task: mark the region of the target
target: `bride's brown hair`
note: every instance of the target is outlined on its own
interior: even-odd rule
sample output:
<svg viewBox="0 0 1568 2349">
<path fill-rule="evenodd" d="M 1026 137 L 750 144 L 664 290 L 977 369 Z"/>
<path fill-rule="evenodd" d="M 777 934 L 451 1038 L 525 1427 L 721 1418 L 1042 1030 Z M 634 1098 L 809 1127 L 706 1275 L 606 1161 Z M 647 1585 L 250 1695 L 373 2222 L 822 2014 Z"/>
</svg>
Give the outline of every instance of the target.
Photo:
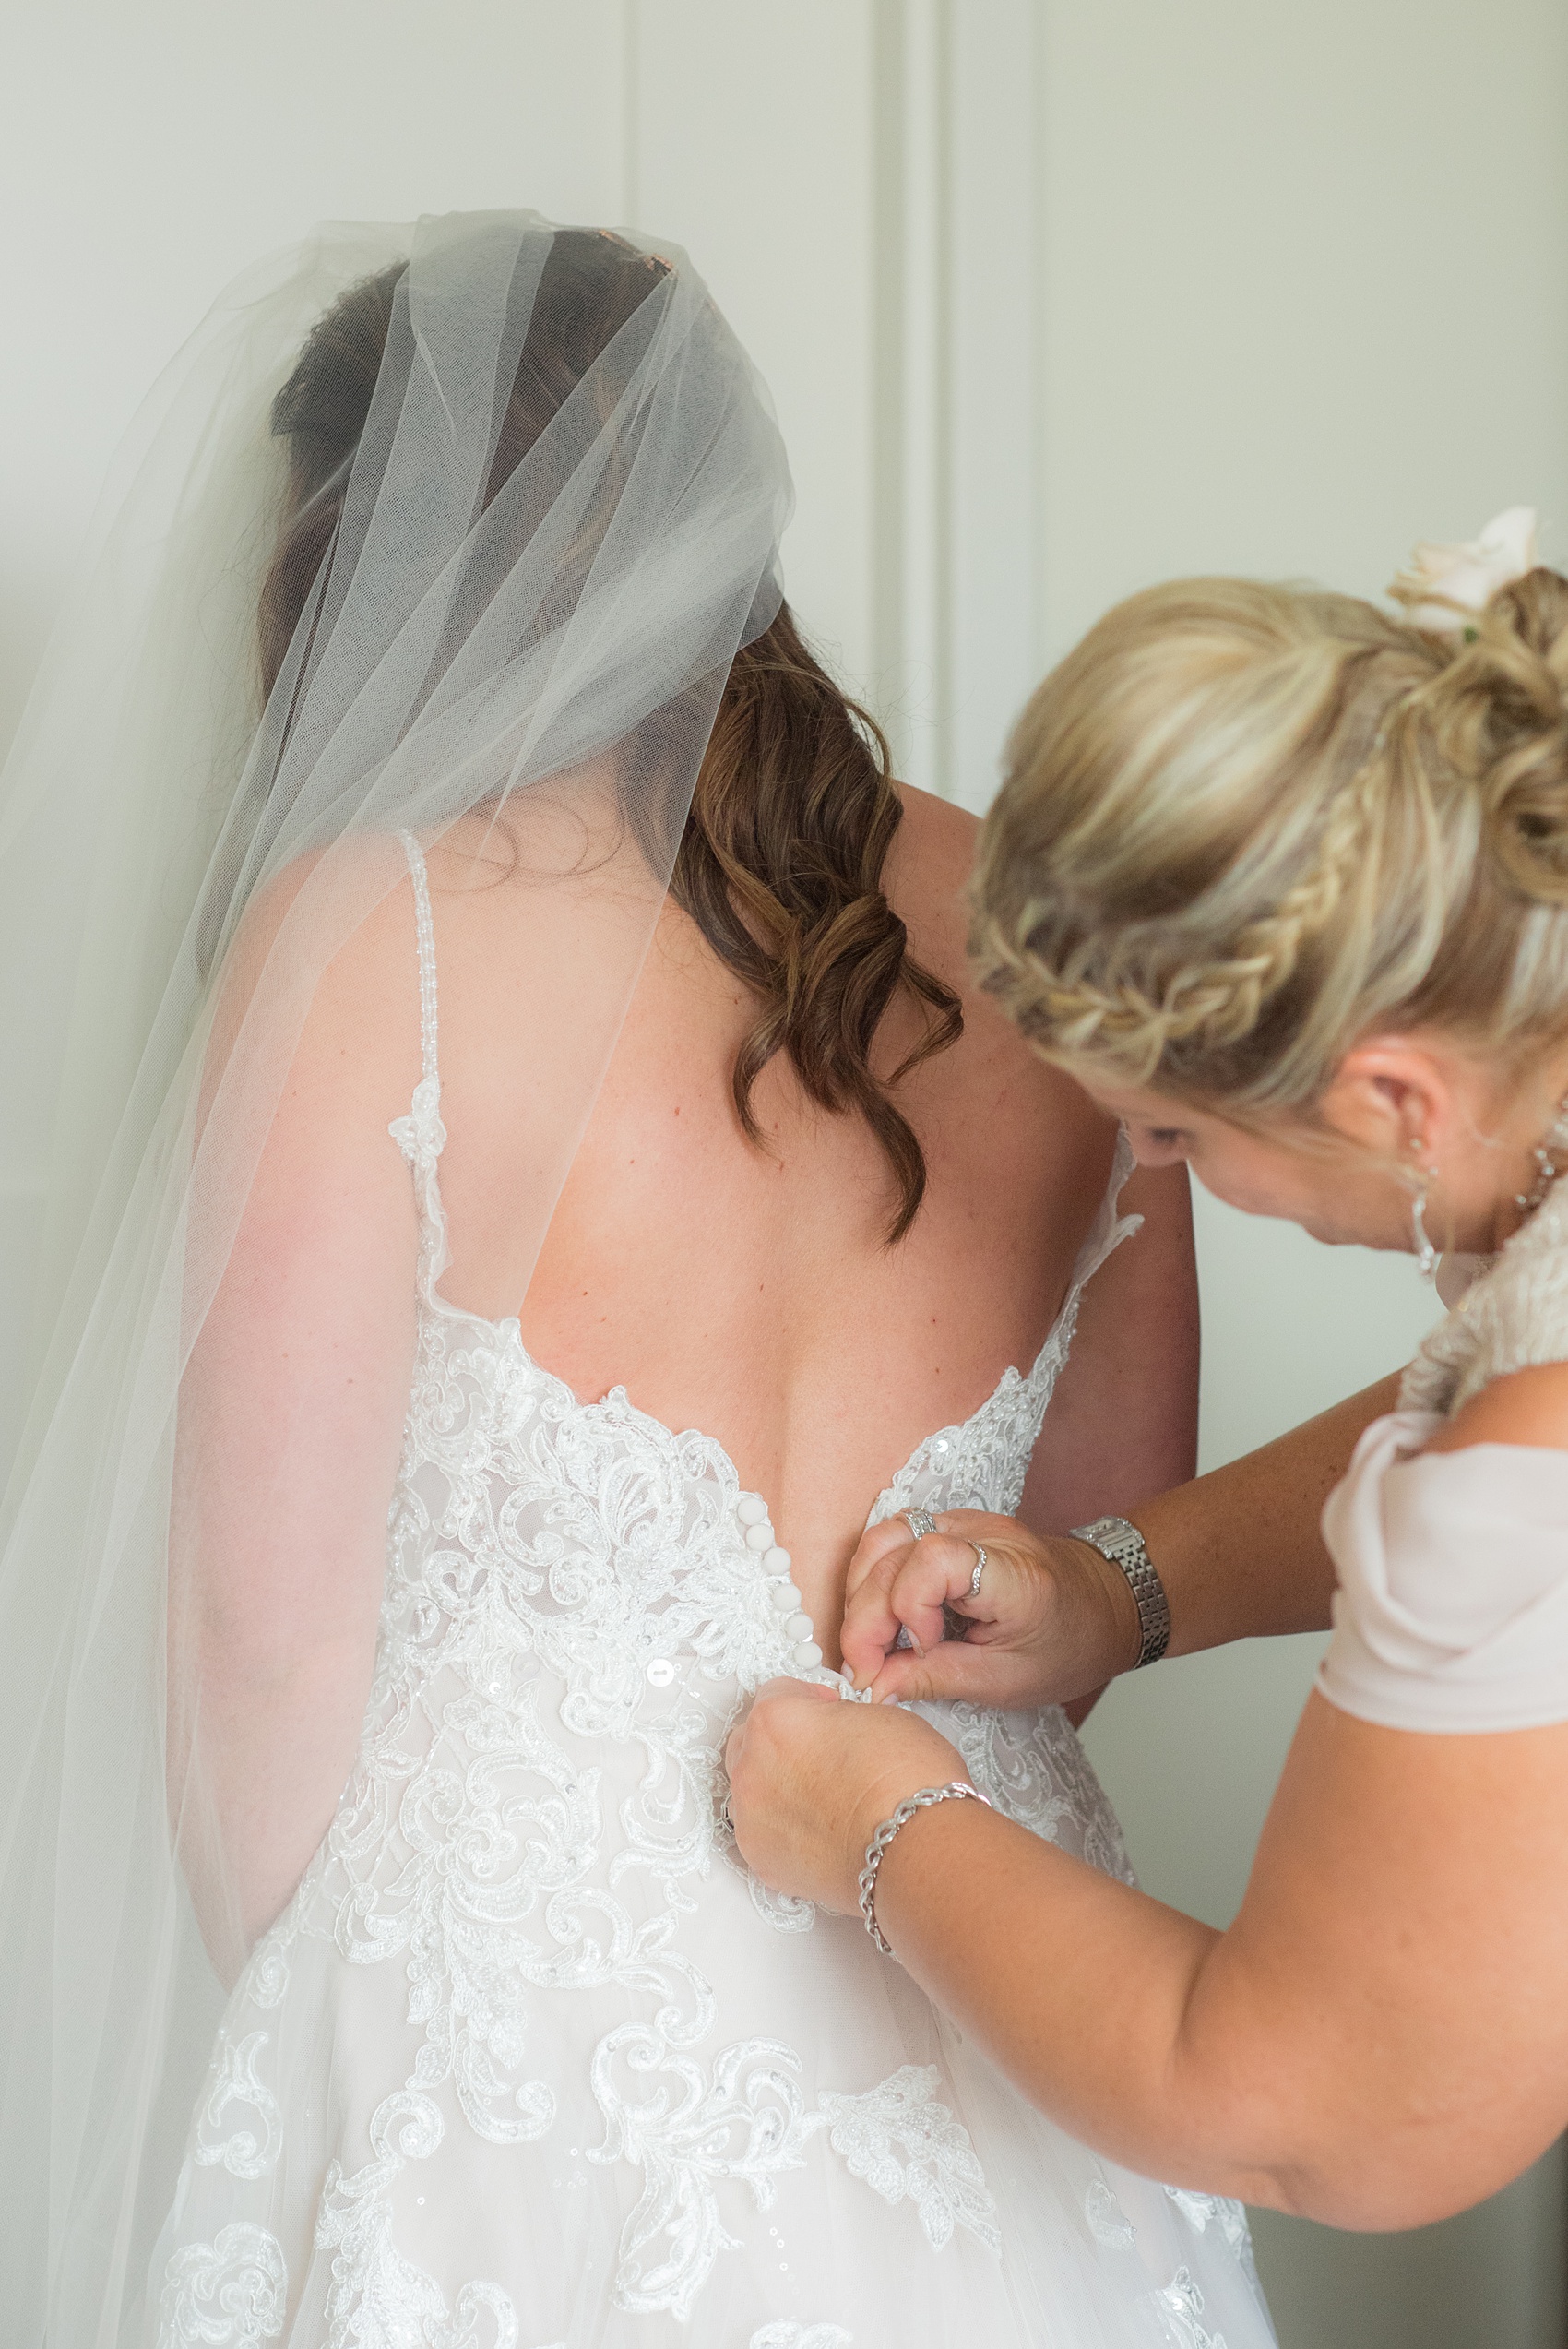
<svg viewBox="0 0 1568 2349">
<path fill-rule="evenodd" d="M 752 1096 L 762 1068 L 782 1050 L 809 1096 L 828 1111 L 864 1116 L 888 1162 L 898 1194 L 889 1244 L 909 1231 L 922 1200 L 927 1173 L 919 1139 L 891 1096 L 911 1067 L 956 1041 L 963 1024 L 958 996 L 909 953 L 905 927 L 882 890 L 883 867 L 902 814 L 882 730 L 833 681 L 803 640 L 788 605 L 734 657 L 675 856 L 670 893 L 758 1001 L 757 1018 L 737 1053 L 731 1080 L 736 1112 L 750 1140 L 763 1142 Z M 400 264 L 352 287 L 318 323 L 273 407 L 273 431 L 288 442 L 290 474 L 285 517 L 259 602 L 259 643 L 263 692 L 270 693 L 338 531 L 350 467 L 370 408 L 403 270 Z M 608 234 L 567 230 L 556 234 L 533 302 L 526 341 L 483 496 L 488 505 L 611 340 L 643 301 L 662 265 Z M 900 990 L 921 1009 L 923 1031 L 888 1078 L 874 1072 L 870 1056 L 882 1018 Z"/>
</svg>

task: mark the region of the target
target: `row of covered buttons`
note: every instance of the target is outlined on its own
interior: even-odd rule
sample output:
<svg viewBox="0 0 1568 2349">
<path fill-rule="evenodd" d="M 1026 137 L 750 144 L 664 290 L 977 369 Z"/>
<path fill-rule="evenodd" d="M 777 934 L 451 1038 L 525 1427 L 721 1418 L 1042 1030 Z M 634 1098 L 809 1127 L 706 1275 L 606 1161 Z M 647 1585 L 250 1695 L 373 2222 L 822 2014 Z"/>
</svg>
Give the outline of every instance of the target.
<svg viewBox="0 0 1568 2349">
<path fill-rule="evenodd" d="M 788 1618 L 780 1628 L 792 1645 L 792 1661 L 799 1671 L 809 1671 L 822 1663 L 822 1651 L 814 1640 L 812 1620 L 803 1610 L 801 1593 L 792 1580 L 790 1553 L 778 1544 L 766 1504 L 757 1495 L 742 1495 L 736 1508 L 748 1548 L 761 1554 L 760 1565 L 770 1580 L 767 1596 L 773 1607 Z"/>
</svg>

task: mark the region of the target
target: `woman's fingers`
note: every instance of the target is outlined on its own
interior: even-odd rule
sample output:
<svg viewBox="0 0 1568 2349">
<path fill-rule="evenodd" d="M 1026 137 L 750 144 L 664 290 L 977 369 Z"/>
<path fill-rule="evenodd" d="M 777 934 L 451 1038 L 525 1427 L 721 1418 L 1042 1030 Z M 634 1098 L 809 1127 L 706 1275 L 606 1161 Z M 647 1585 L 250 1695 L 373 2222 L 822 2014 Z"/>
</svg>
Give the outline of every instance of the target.
<svg viewBox="0 0 1568 2349">
<path fill-rule="evenodd" d="M 893 1554 L 913 1546 L 914 1537 L 905 1519 L 899 1516 L 880 1522 L 867 1529 L 861 1538 L 849 1568 L 846 1587 L 847 1597 L 852 1598 L 863 1581 Z"/>
<path fill-rule="evenodd" d="M 900 1632 L 907 1632 L 917 1654 L 940 1643 L 946 1635 L 945 1607 L 958 1595 L 968 1596 L 975 1560 L 972 1547 L 956 1538 L 938 1534 L 885 1552 L 863 1579 L 847 1606 L 840 1641 L 847 1672 L 861 1686 L 898 1645 Z"/>
<path fill-rule="evenodd" d="M 840 1633 L 840 1648 L 845 1672 L 853 1684 L 863 1687 L 896 1644 L 903 1623 L 893 1604 L 893 1587 L 914 1548 L 906 1531 L 903 1544 L 884 1544 L 881 1555 L 862 1567 L 858 1582 L 850 1587 Z"/>
<path fill-rule="evenodd" d="M 876 1527 L 863 1539 L 850 1569 L 841 1643 L 846 1671 L 858 1687 L 865 1687 L 900 1647 L 900 1632 L 909 1634 L 902 1646 L 922 1655 L 949 1639 L 949 1614 L 957 1614 L 980 1628 L 995 1621 L 998 1576 L 982 1577 L 980 1592 L 973 1593 L 974 1572 L 979 1560 L 978 1539 L 966 1529 L 971 1523 L 988 1530 L 1005 1523 L 969 1512 L 949 1512 L 938 1520 L 938 1531 L 914 1541 L 901 1520 L 896 1521 L 903 1539 L 894 1536 L 892 1524 Z"/>
<path fill-rule="evenodd" d="M 867 1535 L 857 1554 L 841 1639 L 846 1669 L 858 1687 L 880 1699 L 966 1699 L 1004 1708 L 1067 1701 L 1099 1688 L 1136 1658 L 1126 1617 L 1136 1617 L 1124 1583 L 1092 1547 L 1071 1537 L 1040 1537 L 1016 1521 L 973 1511 L 949 1511 L 937 1518 L 935 1532 L 915 1542 L 886 1525 Z M 986 1554 L 978 1591 L 973 1587 L 981 1547 Z"/>
</svg>

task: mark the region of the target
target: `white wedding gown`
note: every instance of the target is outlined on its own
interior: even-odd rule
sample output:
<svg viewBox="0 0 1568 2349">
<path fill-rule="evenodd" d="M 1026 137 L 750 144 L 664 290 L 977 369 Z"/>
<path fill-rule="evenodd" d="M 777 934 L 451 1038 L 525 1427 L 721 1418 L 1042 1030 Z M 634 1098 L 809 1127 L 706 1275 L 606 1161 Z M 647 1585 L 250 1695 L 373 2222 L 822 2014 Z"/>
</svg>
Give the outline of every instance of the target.
<svg viewBox="0 0 1568 2349">
<path fill-rule="evenodd" d="M 425 1065 L 410 1114 L 392 1129 L 411 1167 L 422 1221 L 417 1360 L 392 1514 L 375 1675 L 357 1764 L 329 1831 L 284 1914 L 260 1941 L 228 2006 L 150 2285 L 159 2349 L 1099 2349 L 1100 2344 L 1244 2349 L 1271 2341 L 1239 2205 L 1142 2180 L 1095 2156 L 1031 2109 L 852 1920 L 769 1894 L 739 1864 L 719 1819 L 724 1735 L 744 1694 L 770 1675 L 813 1668 L 766 1513 L 716 1440 L 649 1419 L 619 1389 L 586 1404 L 527 1353 L 516 1318 L 493 1323 L 445 1303 L 434 946 L 421 860 L 410 842 L 419 918 Z M 929 1437 L 875 1500 L 873 1520 L 915 1504 L 1012 1512 L 1074 1328 L 1080 1288 L 1128 1227 L 1115 1220 L 1124 1157 L 1057 1322 L 1028 1375 L 1010 1368 L 971 1419 Z M 1063 1713 L 1004 1715 L 945 1704 L 928 1708 L 998 1808 L 1094 1865 L 1131 1881 L 1116 1820 Z"/>
</svg>

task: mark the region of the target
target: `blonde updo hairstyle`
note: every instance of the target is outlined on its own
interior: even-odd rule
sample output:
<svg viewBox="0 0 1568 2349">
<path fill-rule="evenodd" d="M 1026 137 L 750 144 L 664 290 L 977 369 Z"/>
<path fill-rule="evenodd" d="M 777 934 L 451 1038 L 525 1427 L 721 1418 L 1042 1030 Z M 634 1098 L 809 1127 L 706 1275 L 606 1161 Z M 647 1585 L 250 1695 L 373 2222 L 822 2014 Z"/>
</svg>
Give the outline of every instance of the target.
<svg viewBox="0 0 1568 2349">
<path fill-rule="evenodd" d="M 1568 1019 L 1568 579 L 1536 567 L 1449 636 L 1428 633 L 1351 597 L 1222 578 L 1182 580 L 1140 593 L 1111 612 L 1039 686 L 1008 745 L 1004 785 L 984 826 L 973 889 L 973 948 L 982 981 L 1045 1057 L 1109 1084 L 1147 1086 L 1249 1125 L 1307 1125 L 1348 1049 L 1366 1034 L 1430 1025 L 1513 1067 Z"/>
</svg>

